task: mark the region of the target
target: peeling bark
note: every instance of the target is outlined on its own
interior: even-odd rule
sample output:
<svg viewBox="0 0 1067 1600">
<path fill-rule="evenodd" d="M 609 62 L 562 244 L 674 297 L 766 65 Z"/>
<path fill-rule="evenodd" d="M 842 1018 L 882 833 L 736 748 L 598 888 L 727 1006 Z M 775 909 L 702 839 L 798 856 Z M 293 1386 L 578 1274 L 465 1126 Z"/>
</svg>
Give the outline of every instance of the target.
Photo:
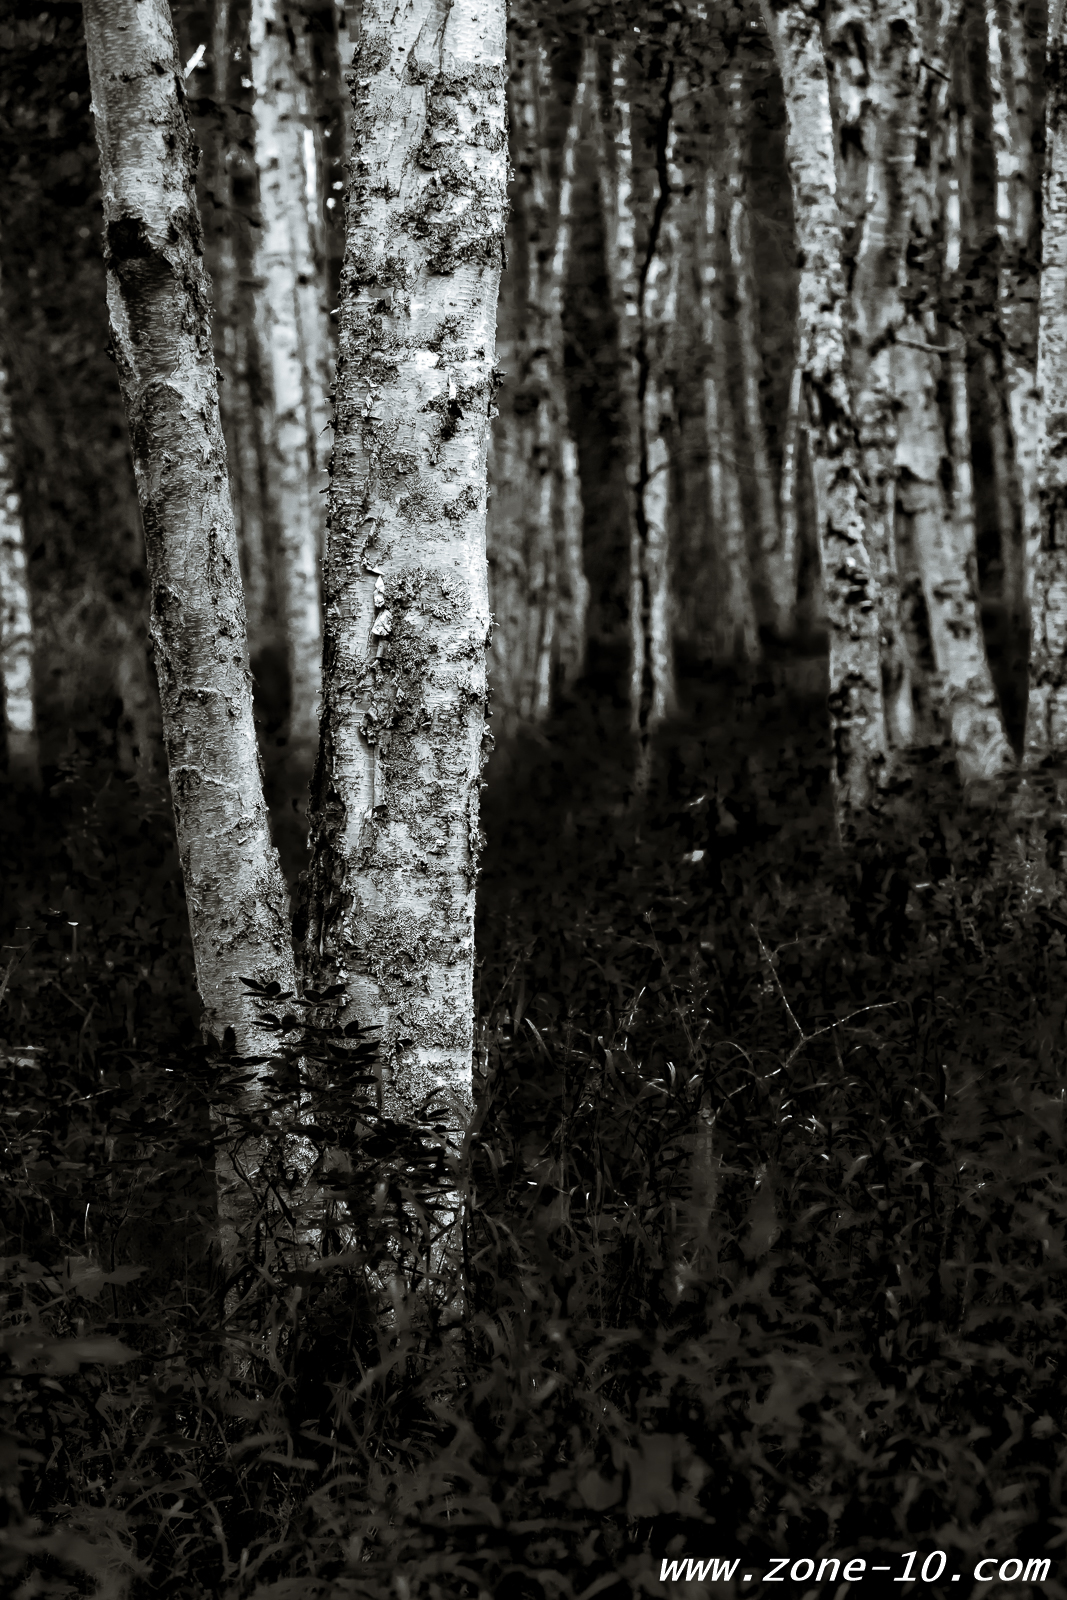
<svg viewBox="0 0 1067 1600">
<path fill-rule="evenodd" d="M 8 777 L 21 786 L 35 788 L 40 784 L 39 755 L 34 698 L 34 636 L 21 509 L 13 474 L 13 434 L 6 372 L 0 366 L 0 695 L 2 699 Z"/>
<path fill-rule="evenodd" d="M 823 481 L 818 537 L 829 624 L 830 713 L 838 822 L 846 834 L 856 817 L 877 801 L 886 766 L 887 745 L 881 675 L 879 597 L 866 540 L 866 491 L 847 371 L 842 225 L 838 202 L 830 96 L 816 0 L 762 0 L 783 83 L 788 121 L 787 146 L 800 265 L 798 293 L 800 351 L 810 414 L 809 437 L 816 469 Z"/>
<path fill-rule="evenodd" d="M 323 394 L 322 353 L 313 331 L 318 278 L 306 202 L 305 126 L 291 23 L 280 0 L 252 0 L 249 46 L 255 95 L 254 109 L 260 221 L 252 270 L 257 281 L 256 320 L 262 355 L 270 374 L 269 483 L 276 506 L 278 533 L 279 592 L 286 643 L 290 685 L 289 746 L 295 758 L 310 761 L 317 742 L 321 691 L 322 635 L 319 569 L 322 542 L 314 394 Z"/>
<path fill-rule="evenodd" d="M 1047 52 L 1045 166 L 1043 188 L 1043 228 L 1038 347 L 1038 385 L 1045 413 L 1038 466 L 1040 513 L 1032 565 L 1030 678 L 1023 762 L 1031 769 L 1052 758 L 1061 762 L 1067 750 L 1067 8 L 1061 0 L 1051 6 Z"/>
<path fill-rule="evenodd" d="M 472 1099 L 474 882 L 477 873 L 479 788 L 487 738 L 485 652 L 489 623 L 484 535 L 488 420 L 494 385 L 494 337 L 506 204 L 504 9 L 502 0 L 412 0 L 398 11 L 390 0 L 364 0 L 355 59 L 355 140 L 340 314 L 335 446 L 324 579 L 325 635 L 322 741 L 312 791 L 312 860 L 298 923 L 306 968 L 318 978 L 344 982 L 360 1022 L 380 1029 L 384 1110 L 407 1118 L 428 1101 L 442 1108 L 454 1138 L 465 1123 Z"/>
</svg>

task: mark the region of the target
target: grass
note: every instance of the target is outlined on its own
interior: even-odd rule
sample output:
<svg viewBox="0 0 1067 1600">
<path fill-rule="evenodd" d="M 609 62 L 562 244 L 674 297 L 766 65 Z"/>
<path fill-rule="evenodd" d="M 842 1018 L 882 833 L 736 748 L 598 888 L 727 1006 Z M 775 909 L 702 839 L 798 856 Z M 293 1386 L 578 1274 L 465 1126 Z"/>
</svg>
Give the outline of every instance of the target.
<svg viewBox="0 0 1067 1600">
<path fill-rule="evenodd" d="M 1057 873 L 1037 873 L 1006 807 L 967 808 L 933 756 L 855 853 L 833 845 L 819 707 L 718 684 L 663 746 L 658 788 L 639 806 L 629 791 L 617 712 L 581 710 L 501 751 L 490 774 L 479 926 L 479 1120 L 471 1135 L 466 1233 L 421 1292 L 383 1304 L 383 1281 L 442 1182 L 419 1131 L 380 1127 L 373 1160 L 334 1180 L 332 1253 L 308 1267 L 268 1238 L 239 1316 L 224 1326 L 210 1248 L 210 1101 L 229 1067 L 198 1046 L 187 937 L 165 801 L 73 760 L 39 814 L 9 820 L 4 846 L 11 888 L 3 1079 L 8 1372 L 2 1382 L 9 1516 L 0 1559 L 13 1595 L 495 1597 L 668 1595 L 663 1556 L 741 1556 L 759 1572 L 773 1556 L 884 1556 L 943 1548 L 966 1596 L 983 1555 L 1054 1558 L 1042 1595 L 1066 1594 L 1055 1564 L 1067 1532 L 1064 1503 L 1064 897 Z M 309 1095 L 333 1146 L 358 1152 L 342 1041 L 294 1032 L 280 1079 L 310 1058 Z M 265 1229 L 286 1232 L 281 1203 L 265 1207 Z"/>
</svg>

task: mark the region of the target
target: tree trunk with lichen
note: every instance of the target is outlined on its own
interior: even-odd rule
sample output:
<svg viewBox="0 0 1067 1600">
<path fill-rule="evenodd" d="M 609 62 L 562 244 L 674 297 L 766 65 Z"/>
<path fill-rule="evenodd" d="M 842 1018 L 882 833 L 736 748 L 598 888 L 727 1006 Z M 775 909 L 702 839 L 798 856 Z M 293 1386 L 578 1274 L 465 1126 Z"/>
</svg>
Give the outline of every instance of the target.
<svg viewBox="0 0 1067 1600">
<path fill-rule="evenodd" d="M 21 507 L 13 476 L 13 436 L 6 374 L 0 366 L 0 696 L 2 700 L 8 778 L 20 786 L 36 788 L 40 782 L 38 741 L 34 699 L 33 628 Z"/>
<path fill-rule="evenodd" d="M 881 671 L 879 596 L 866 539 L 866 492 L 850 389 L 845 338 L 845 283 L 829 88 L 817 0 L 762 0 L 782 79 L 787 113 L 787 158 L 791 177 L 799 256 L 798 310 L 800 355 L 808 397 L 810 439 L 815 471 L 823 483 L 817 530 L 828 615 L 831 734 L 838 820 L 843 832 L 850 833 L 855 819 L 877 800 L 886 766 L 887 747 Z"/>
<path fill-rule="evenodd" d="M 205 1030 L 221 1040 L 229 1028 L 241 1054 L 269 1052 L 275 1036 L 262 1028 L 242 976 L 257 976 L 291 990 L 295 982 L 286 892 L 268 825 L 256 742 L 238 555 L 219 414 L 206 273 L 193 183 L 196 155 L 169 6 L 162 0 L 85 0 L 84 19 L 102 179 L 108 302 L 114 355 L 128 424 L 145 537 L 151 593 L 151 622 L 172 797 Z M 223 1259 L 233 1265 L 247 1218 L 245 1189 L 225 1152 L 218 1154 Z M 243 1104 L 253 1110 L 260 1094 L 254 1074 Z M 246 1144 L 241 1155 L 255 1167 L 258 1147 Z"/>
<path fill-rule="evenodd" d="M 1061 763 L 1067 750 L 1067 5 L 1058 0 L 1051 8 L 1047 49 L 1045 166 L 1043 190 L 1043 233 L 1038 346 L 1038 386 L 1045 413 L 1038 468 L 1040 512 L 1032 559 L 1030 675 L 1023 762 L 1031 769 L 1051 759 Z"/>
<path fill-rule="evenodd" d="M 317 743 L 320 707 L 322 642 L 320 571 L 322 501 L 318 489 L 315 395 L 323 390 L 320 343 L 314 325 L 314 293 L 318 276 L 308 218 L 305 125 L 293 34 L 286 8 L 277 0 L 252 0 L 249 45 L 255 96 L 253 111 L 259 179 L 259 217 L 253 271 L 256 281 L 256 318 L 262 360 L 269 375 L 268 478 L 278 525 L 278 581 L 289 673 L 290 707 L 287 731 L 290 759 L 309 770 Z"/>
<path fill-rule="evenodd" d="M 489 623 L 485 549 L 486 453 L 494 377 L 495 320 L 504 233 L 507 167 L 503 0 L 364 1 L 354 60 L 354 145 L 341 299 L 334 454 L 325 571 L 324 713 L 311 805 L 312 857 L 298 923 L 306 969 L 320 980 L 343 982 L 359 1021 L 379 1029 L 383 1109 L 404 1120 L 428 1102 L 442 1109 L 453 1141 L 469 1115 L 472 1097 L 474 885 L 477 871 L 479 792 L 486 747 L 486 646 Z"/>
</svg>

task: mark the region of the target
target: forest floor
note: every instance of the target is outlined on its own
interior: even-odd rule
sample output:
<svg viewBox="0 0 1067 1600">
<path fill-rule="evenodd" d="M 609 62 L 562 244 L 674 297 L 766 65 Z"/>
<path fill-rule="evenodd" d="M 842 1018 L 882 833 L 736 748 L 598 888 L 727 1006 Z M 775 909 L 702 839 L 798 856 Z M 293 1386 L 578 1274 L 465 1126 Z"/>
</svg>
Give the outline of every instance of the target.
<svg viewBox="0 0 1067 1600">
<path fill-rule="evenodd" d="M 173 1192 L 138 1177 L 141 1220 L 116 1212 L 115 1137 L 132 1172 L 176 1142 L 175 1082 L 199 1060 L 189 941 L 166 793 L 122 780 L 75 747 L 46 799 L 4 821 L 3 1096 L 8 1313 L 0 1334 L 15 1366 L 3 1397 L 14 1466 L 6 1564 L 22 1595 L 85 1592 L 107 1572 L 115 1595 L 494 1597 L 504 1600 L 703 1592 L 659 1577 L 661 1559 L 683 1556 L 801 1561 L 793 1593 L 833 1593 L 804 1583 L 806 1557 L 861 1557 L 892 1569 L 864 1587 L 890 1593 L 909 1551 L 942 1551 L 968 1596 L 976 1562 L 1051 1557 L 1050 1574 L 981 1591 L 1063 1597 L 1067 1255 L 1064 1127 L 1067 898 L 1004 802 L 967 807 L 934 751 L 870 837 L 848 853 L 834 839 L 822 697 L 720 679 L 686 685 L 685 712 L 662 742 L 653 792 L 633 795 L 625 711 L 603 696 L 501 746 L 489 767 L 478 932 L 480 1098 L 462 1279 L 463 1350 L 424 1307 L 362 1328 L 357 1270 L 272 1279 L 260 1315 L 272 1355 L 240 1378 L 219 1365 L 216 1303 L 173 1272 Z M 733 1575 L 703 1593 L 761 1593 Z M 169 1269 L 133 1280 L 155 1250 Z"/>
</svg>

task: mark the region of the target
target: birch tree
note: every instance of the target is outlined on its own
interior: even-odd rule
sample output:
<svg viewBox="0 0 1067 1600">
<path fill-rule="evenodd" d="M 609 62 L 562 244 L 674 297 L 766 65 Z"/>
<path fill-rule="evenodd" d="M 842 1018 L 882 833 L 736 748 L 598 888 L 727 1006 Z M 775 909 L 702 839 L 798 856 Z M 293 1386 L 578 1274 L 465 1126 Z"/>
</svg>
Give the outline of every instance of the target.
<svg viewBox="0 0 1067 1600">
<path fill-rule="evenodd" d="M 354 148 L 340 314 L 335 447 L 324 580 L 325 632 L 323 733 L 312 791 L 312 860 L 298 925 L 307 969 L 345 984 L 361 1021 L 380 1029 L 384 1109 L 403 1118 L 432 1098 L 456 1135 L 471 1104 L 473 1025 L 473 903 L 479 844 L 478 801 L 487 730 L 485 653 L 489 619 L 484 538 L 488 417 L 493 388 L 495 322 L 506 205 L 504 10 L 503 1 L 364 0 L 355 54 Z"/>
<path fill-rule="evenodd" d="M 837 12 L 834 55 L 840 163 L 849 172 L 843 187 L 851 202 L 850 226 L 853 239 L 849 312 L 851 371 L 859 442 L 867 488 L 866 535 L 879 592 L 883 692 L 889 748 L 906 751 L 914 742 L 913 674 L 901 616 L 899 567 L 895 534 L 897 421 L 899 404 L 893 369 L 893 346 L 907 316 L 900 288 L 905 262 L 911 211 L 909 172 L 914 163 L 917 131 L 917 89 L 922 49 L 914 0 L 869 0 Z"/>
<path fill-rule="evenodd" d="M 492 655 L 494 700 L 507 716 L 538 722 L 549 714 L 557 675 L 566 685 L 576 680 L 584 660 L 588 586 L 583 567 L 583 519 L 577 450 L 570 425 L 564 371 L 563 303 L 570 258 L 577 159 L 593 65 L 593 52 L 587 48 L 566 125 L 558 185 L 552 182 L 546 102 L 552 91 L 547 49 L 538 37 L 522 38 L 510 35 L 516 61 L 509 75 L 509 113 L 515 161 L 511 263 L 502 288 L 498 349 L 506 386 L 492 440 L 490 478 L 493 493 L 487 531 L 495 628 Z"/>
<path fill-rule="evenodd" d="M 670 569 L 665 518 L 669 491 L 662 427 L 668 333 L 664 315 L 677 295 L 675 228 L 672 206 L 669 145 L 676 136 L 669 74 L 664 90 L 665 170 L 643 266 L 639 263 L 635 190 L 638 162 L 634 147 L 633 116 L 627 49 L 616 43 L 610 57 L 610 97 L 597 122 L 600 139 L 598 153 L 608 286 L 617 331 L 620 428 L 626 457 L 629 554 L 630 697 L 632 728 L 639 741 L 639 786 L 647 779 L 649 740 L 657 725 L 674 710 L 676 698 L 671 632 Z"/>
<path fill-rule="evenodd" d="M 1017 491 L 1021 520 L 1021 538 L 1015 539 L 1014 514 L 1009 521 L 1004 507 L 1000 518 L 1006 597 L 1011 614 L 1025 614 L 1028 582 L 1025 552 L 1038 533 L 1037 455 L 1039 431 L 1039 397 L 1036 372 L 1039 282 L 1036 197 L 1039 189 L 1034 143 L 1035 111 L 1040 112 L 1040 81 L 1032 70 L 1028 29 L 1029 0 L 986 0 L 984 21 L 988 51 L 996 189 L 996 224 L 999 241 L 997 303 L 1012 455 L 997 464 L 997 480 Z"/>
<path fill-rule="evenodd" d="M 40 781 L 38 741 L 34 699 L 34 636 L 20 500 L 14 479 L 12 419 L 6 372 L 0 366 L 0 695 L 2 699 L 8 776 L 21 786 L 37 787 Z"/>
<path fill-rule="evenodd" d="M 1038 467 L 1040 515 L 1032 565 L 1030 676 L 1024 751 L 1025 764 L 1033 768 L 1053 757 L 1061 759 L 1067 747 L 1067 8 L 1062 0 L 1055 0 L 1050 9 L 1047 47 L 1045 156 L 1038 348 L 1038 386 L 1045 412 Z"/>
<path fill-rule="evenodd" d="M 712 658 L 722 662 L 752 662 L 760 658 L 760 640 L 753 593 L 753 577 L 737 467 L 738 441 L 733 404 L 726 378 L 721 273 L 718 262 L 721 204 L 715 166 L 709 161 L 703 180 L 703 211 L 696 237 L 696 261 L 702 342 L 704 351 L 703 414 L 707 467 L 708 513 L 715 554 L 716 596 L 711 644 Z"/>
<path fill-rule="evenodd" d="M 811 0 L 762 0 L 782 79 L 787 112 L 787 146 L 800 265 L 798 291 L 800 360 L 808 395 L 811 445 L 816 476 L 822 479 L 817 532 L 828 614 L 832 767 L 840 824 L 847 833 L 854 817 L 876 801 L 886 766 L 887 747 L 881 673 L 879 597 L 866 540 L 866 492 L 848 377 L 845 335 L 845 284 L 830 94 L 819 20 L 821 8 Z"/>
<path fill-rule="evenodd" d="M 893 356 L 899 405 L 897 452 L 901 499 L 912 519 L 915 556 L 920 573 L 937 676 L 935 703 L 953 744 L 959 773 L 965 783 L 992 781 L 1015 764 L 990 670 L 979 606 L 966 371 L 958 362 L 961 335 L 954 333 L 948 346 L 938 345 L 935 263 L 959 263 L 959 209 L 947 205 L 936 162 L 924 148 L 926 133 L 935 150 L 953 135 L 946 94 L 947 76 L 939 64 L 951 33 L 955 7 L 944 7 L 926 72 L 930 85 L 924 130 L 917 125 L 911 163 L 909 312 L 897 335 Z M 951 398 L 952 437 L 947 437 L 936 392 L 943 375 Z M 952 499 L 948 502 L 944 488 L 945 466 L 951 467 Z M 938 250 L 938 232 L 944 229 L 945 250 Z"/>
<path fill-rule="evenodd" d="M 315 326 L 318 273 L 309 225 L 306 129 L 292 27 L 282 0 L 252 0 L 249 43 L 255 98 L 253 107 L 259 184 L 259 221 L 253 269 L 257 282 L 256 311 L 261 350 L 270 376 L 269 459 L 278 530 L 278 576 L 290 681 L 289 745 L 294 757 L 310 760 L 317 741 L 321 690 L 322 627 L 319 572 L 322 537 L 319 527 L 322 502 L 318 494 L 316 419 L 322 414 L 324 356 Z"/>
<path fill-rule="evenodd" d="M 783 543 L 761 392 L 763 365 L 760 339 L 758 294 L 753 269 L 745 168 L 746 87 L 743 67 L 736 65 L 728 78 L 727 147 L 727 180 L 729 203 L 727 234 L 736 301 L 740 356 L 740 379 L 745 431 L 753 478 L 761 581 L 766 592 L 769 615 L 778 638 L 788 639 L 796 626 L 795 544 Z"/>
<path fill-rule="evenodd" d="M 144 531 L 151 593 L 151 623 L 171 790 L 205 1030 L 221 1040 L 232 1027 L 237 1048 L 244 1055 L 269 1051 L 274 1036 L 263 1029 L 242 977 L 253 976 L 294 988 L 294 969 L 285 886 L 268 826 L 254 726 L 239 561 L 219 415 L 207 282 L 193 181 L 196 155 L 169 6 L 162 0 L 86 0 L 84 19 L 102 182 L 108 303 L 113 346 L 129 432 Z M 218 1151 L 223 1258 L 231 1267 L 238 1258 L 240 1233 L 252 1227 L 245 1181 L 263 1160 L 260 1144 L 253 1140 L 235 1166 L 228 1150 Z M 256 1081 L 245 1092 L 249 1110 L 259 1103 Z"/>
</svg>

